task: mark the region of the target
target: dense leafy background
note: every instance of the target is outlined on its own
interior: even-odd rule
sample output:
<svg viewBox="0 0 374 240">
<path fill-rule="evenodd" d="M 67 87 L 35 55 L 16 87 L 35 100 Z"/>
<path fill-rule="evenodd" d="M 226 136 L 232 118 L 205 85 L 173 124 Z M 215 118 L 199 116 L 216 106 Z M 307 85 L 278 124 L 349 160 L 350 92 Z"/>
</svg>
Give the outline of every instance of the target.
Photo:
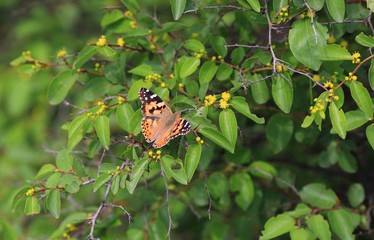
<svg viewBox="0 0 374 240">
<path fill-rule="evenodd" d="M 0 178 L 4 187 L 0 188 L 0 239 L 94 238 L 113 239 L 165 239 L 170 231 L 171 239 L 258 239 L 271 239 L 280 236 L 295 239 L 370 239 L 372 235 L 373 154 L 374 140 L 372 92 L 374 85 L 374 66 L 370 49 L 374 44 L 371 10 L 373 6 L 335 0 L 321 1 L 271 1 L 265 4 L 256 0 L 154 1 L 48 1 L 28 2 L 7 0 L 0 3 L 1 50 L 0 115 L 1 147 Z M 173 140 L 158 154 L 154 149 L 151 155 L 140 131 L 141 112 L 138 91 L 140 87 L 150 88 L 166 101 L 173 110 L 196 109 L 182 113 L 197 131 Z M 56 59 L 56 53 L 63 48 L 68 52 L 63 59 Z M 360 51 L 359 63 L 354 51 Z M 315 13 L 312 18 L 308 9 L 313 9 Z M 126 43 L 116 42 L 121 37 Z"/>
</svg>

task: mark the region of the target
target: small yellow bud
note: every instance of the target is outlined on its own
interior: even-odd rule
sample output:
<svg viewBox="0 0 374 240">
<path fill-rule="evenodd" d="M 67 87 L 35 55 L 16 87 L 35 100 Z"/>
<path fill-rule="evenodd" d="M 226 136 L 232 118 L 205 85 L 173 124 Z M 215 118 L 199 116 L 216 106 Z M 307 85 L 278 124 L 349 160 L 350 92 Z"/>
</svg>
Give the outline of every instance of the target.
<svg viewBox="0 0 374 240">
<path fill-rule="evenodd" d="M 125 40 L 124 42 L 123 38 L 118 38 L 117 41 L 117 45 L 121 47 L 123 47 L 125 44 Z"/>
<path fill-rule="evenodd" d="M 196 137 L 196 141 L 198 142 L 202 140 L 201 139 L 200 137 Z"/>
<path fill-rule="evenodd" d="M 96 45 L 101 47 L 107 45 L 107 43 L 106 36 L 104 35 L 102 35 L 98 40 L 96 43 Z"/>
<path fill-rule="evenodd" d="M 157 155 L 161 155 L 161 150 L 157 150 L 156 153 Z"/>
<path fill-rule="evenodd" d="M 162 89 L 163 88 L 167 87 L 166 86 L 166 85 L 163 81 L 161 84 Z"/>
<path fill-rule="evenodd" d="M 178 86 L 179 88 L 183 88 L 185 86 L 181 83 L 179 83 Z"/>
</svg>

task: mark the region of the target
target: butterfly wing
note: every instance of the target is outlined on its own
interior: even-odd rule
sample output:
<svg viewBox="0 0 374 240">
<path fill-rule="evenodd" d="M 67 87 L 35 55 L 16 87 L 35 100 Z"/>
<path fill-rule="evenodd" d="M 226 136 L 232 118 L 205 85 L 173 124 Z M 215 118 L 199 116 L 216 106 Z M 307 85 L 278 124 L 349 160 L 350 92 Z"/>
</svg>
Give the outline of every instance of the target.
<svg viewBox="0 0 374 240">
<path fill-rule="evenodd" d="M 149 90 L 145 88 L 141 88 L 139 91 L 139 98 L 141 101 L 141 107 L 143 116 L 142 123 L 142 132 L 147 142 L 153 142 L 158 136 L 160 130 L 163 124 L 162 119 L 167 119 L 172 113 L 171 111 L 160 97 L 156 94 Z"/>
<path fill-rule="evenodd" d="M 170 140 L 180 135 L 184 135 L 188 133 L 190 131 L 191 127 L 190 123 L 186 120 L 182 118 L 178 117 L 172 126 L 168 131 L 162 131 L 155 141 L 154 140 L 153 147 L 156 148 L 160 148 L 167 144 Z M 177 114 L 180 116 L 180 112 L 174 114 Z"/>
</svg>

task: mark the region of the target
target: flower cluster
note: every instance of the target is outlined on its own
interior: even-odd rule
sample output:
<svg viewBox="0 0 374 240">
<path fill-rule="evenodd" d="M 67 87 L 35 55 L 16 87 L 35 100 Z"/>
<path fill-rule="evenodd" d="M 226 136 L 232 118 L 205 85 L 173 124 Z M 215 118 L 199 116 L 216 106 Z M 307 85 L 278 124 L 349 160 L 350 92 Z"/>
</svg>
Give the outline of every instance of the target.
<svg viewBox="0 0 374 240">
<path fill-rule="evenodd" d="M 288 7 L 285 7 L 281 8 L 281 10 L 278 16 L 277 17 L 277 23 L 285 22 L 287 21 L 289 16 Z"/>
<path fill-rule="evenodd" d="M 123 104 L 125 102 L 125 98 L 124 98 L 121 96 L 120 95 L 117 99 L 119 105 Z"/>
<path fill-rule="evenodd" d="M 212 95 L 207 95 L 209 96 L 205 96 L 205 101 L 204 99 L 205 106 L 210 106 L 214 104 L 217 99 L 216 96 Z"/>
<path fill-rule="evenodd" d="M 221 98 L 219 102 L 219 106 L 221 109 L 225 109 L 229 107 L 228 101 L 231 99 L 231 94 L 227 92 L 223 92 L 221 95 Z M 215 95 L 210 95 L 206 96 L 204 101 L 205 105 L 206 106 L 210 106 L 214 104 L 216 102 L 217 98 Z"/>
<path fill-rule="evenodd" d="M 122 47 L 126 44 L 124 40 L 122 39 L 124 38 L 118 38 L 117 41 L 117 45 L 120 47 Z"/>
<path fill-rule="evenodd" d="M 196 137 L 196 139 L 195 139 L 197 143 L 204 144 L 204 140 L 201 139 L 201 137 Z"/>
<path fill-rule="evenodd" d="M 100 100 L 100 101 L 97 102 L 97 106 L 101 107 L 94 113 L 90 112 L 88 112 L 87 111 L 86 116 L 92 119 L 94 119 L 98 116 L 102 115 L 105 111 L 106 109 L 107 111 L 108 107 L 104 102 Z"/>
<path fill-rule="evenodd" d="M 352 72 L 349 72 L 348 76 L 347 76 L 343 79 L 346 81 L 356 81 L 357 80 L 357 76 L 355 74 L 354 76 Z"/>
<path fill-rule="evenodd" d="M 212 56 L 211 61 L 215 62 L 216 60 L 217 62 L 217 58 L 220 63 L 224 63 L 224 58 L 220 55 L 216 56 Z"/>
<path fill-rule="evenodd" d="M 151 158 L 155 160 L 160 160 L 161 156 L 161 150 L 157 150 L 155 154 L 151 149 L 149 152 L 148 150 L 148 154 L 149 158 Z"/>
<path fill-rule="evenodd" d="M 359 52 L 354 52 L 352 55 L 352 63 L 356 64 L 360 63 L 361 60 L 360 59 L 361 56 Z"/>
<path fill-rule="evenodd" d="M 328 81 L 324 83 L 324 86 L 327 90 L 327 97 L 325 94 L 324 97 L 316 98 L 314 100 L 315 103 L 313 107 L 312 105 L 310 108 L 311 113 L 314 114 L 318 112 L 323 119 L 325 118 L 324 111 L 327 103 L 329 103 L 335 100 L 335 101 L 339 100 L 339 96 L 335 95 L 336 91 L 336 89 L 334 89 L 334 84 L 330 81 Z"/>
<path fill-rule="evenodd" d="M 116 171 L 109 171 L 107 172 L 108 174 L 113 176 L 118 175 L 120 174 L 121 170 L 120 171 L 120 166 L 117 166 L 116 169 Z"/>
<path fill-rule="evenodd" d="M 157 73 L 153 73 L 155 74 L 149 74 L 145 77 L 145 81 L 150 81 L 150 82 L 154 81 L 159 82 L 162 80 L 161 75 Z"/>
<path fill-rule="evenodd" d="M 35 192 L 35 190 L 36 189 L 32 188 L 30 189 L 26 192 L 26 196 L 33 196 Z"/>
<path fill-rule="evenodd" d="M 62 49 L 58 50 L 56 55 L 57 59 L 61 59 L 67 55 L 67 51 L 65 49 Z"/>
<path fill-rule="evenodd" d="M 96 43 L 96 45 L 102 47 L 107 45 L 107 43 L 106 36 L 104 35 L 102 35 L 98 40 Z"/>
<path fill-rule="evenodd" d="M 203 50 L 198 51 L 200 52 L 194 53 L 194 55 L 195 57 L 201 59 L 199 58 L 206 57 L 207 53 L 206 51 L 202 49 Z"/>
</svg>

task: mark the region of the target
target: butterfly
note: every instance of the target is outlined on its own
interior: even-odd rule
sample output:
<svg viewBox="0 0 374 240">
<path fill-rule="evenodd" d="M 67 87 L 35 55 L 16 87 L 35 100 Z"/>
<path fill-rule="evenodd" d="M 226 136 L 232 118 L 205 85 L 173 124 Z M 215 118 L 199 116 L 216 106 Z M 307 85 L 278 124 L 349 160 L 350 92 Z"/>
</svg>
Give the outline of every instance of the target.
<svg viewBox="0 0 374 240">
<path fill-rule="evenodd" d="M 181 117 L 181 111 L 173 113 L 171 110 L 159 96 L 148 89 L 144 88 L 140 88 L 139 93 L 139 98 L 141 101 L 142 106 L 141 106 L 143 117 L 141 125 L 142 127 L 142 132 L 145 138 L 148 143 L 153 143 L 153 148 L 160 148 L 167 144 L 170 140 L 180 135 L 185 135 L 190 131 L 191 127 L 190 123 L 186 120 Z"/>
</svg>

